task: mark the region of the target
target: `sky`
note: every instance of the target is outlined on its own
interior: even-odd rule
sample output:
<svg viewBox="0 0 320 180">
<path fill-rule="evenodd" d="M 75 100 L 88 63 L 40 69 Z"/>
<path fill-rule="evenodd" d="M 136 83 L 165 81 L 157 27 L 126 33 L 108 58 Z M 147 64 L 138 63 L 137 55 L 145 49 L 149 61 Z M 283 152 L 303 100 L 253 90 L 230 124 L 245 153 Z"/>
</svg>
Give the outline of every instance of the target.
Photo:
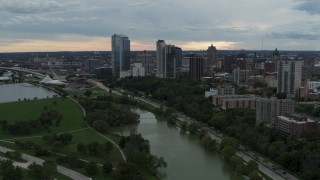
<svg viewBox="0 0 320 180">
<path fill-rule="evenodd" d="M 272 50 L 276 48 L 283 50 L 320 50 L 320 0 L 160 0 L 36 0 L 0 0 L 0 52 L 23 52 L 46 51 L 111 51 L 111 34 L 125 34 L 131 39 L 131 50 L 155 50 L 156 40 L 162 39 L 169 43 L 180 47 L 184 50 L 198 50 L 206 49 L 212 44 L 221 50 L 236 50 L 240 49 L 257 50 Z"/>
</svg>

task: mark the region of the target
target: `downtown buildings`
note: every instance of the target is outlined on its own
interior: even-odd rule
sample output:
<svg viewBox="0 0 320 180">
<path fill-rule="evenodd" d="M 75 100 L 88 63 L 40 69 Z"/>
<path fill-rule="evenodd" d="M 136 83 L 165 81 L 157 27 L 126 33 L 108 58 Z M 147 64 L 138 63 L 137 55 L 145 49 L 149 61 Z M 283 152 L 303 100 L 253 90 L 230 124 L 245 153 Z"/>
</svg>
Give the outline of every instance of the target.
<svg viewBox="0 0 320 180">
<path fill-rule="evenodd" d="M 130 76 L 130 71 L 129 73 L 130 67 L 130 41 L 128 37 L 124 35 L 119 35 L 116 34 L 112 35 L 112 58 L 113 72 L 114 76 L 118 78 L 122 78 L 128 76 Z"/>
</svg>

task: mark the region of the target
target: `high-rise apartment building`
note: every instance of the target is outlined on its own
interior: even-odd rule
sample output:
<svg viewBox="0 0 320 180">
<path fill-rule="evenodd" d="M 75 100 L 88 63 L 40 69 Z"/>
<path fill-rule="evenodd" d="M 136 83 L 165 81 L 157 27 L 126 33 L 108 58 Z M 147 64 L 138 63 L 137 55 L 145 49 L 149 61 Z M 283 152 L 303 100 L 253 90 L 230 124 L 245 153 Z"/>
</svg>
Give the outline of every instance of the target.
<svg viewBox="0 0 320 180">
<path fill-rule="evenodd" d="M 277 67 L 278 73 L 278 90 L 277 88 L 278 93 L 284 93 L 290 96 L 293 96 L 298 95 L 300 86 L 301 86 L 302 76 L 302 61 L 296 60 L 279 60 L 278 63 Z"/>
<path fill-rule="evenodd" d="M 126 76 L 131 73 L 128 73 L 130 69 L 130 41 L 128 37 L 124 35 L 119 35 L 115 34 L 113 35 L 112 36 L 112 55 L 113 71 L 114 75 L 119 78 L 122 78 Z"/>
<path fill-rule="evenodd" d="M 284 99 L 270 98 L 272 99 L 266 98 L 261 98 L 256 101 L 256 124 L 259 125 L 262 123 L 273 124 L 275 123 L 277 116 L 280 116 L 294 113 L 294 108 L 295 104 L 294 100 L 290 99 Z"/>
</svg>

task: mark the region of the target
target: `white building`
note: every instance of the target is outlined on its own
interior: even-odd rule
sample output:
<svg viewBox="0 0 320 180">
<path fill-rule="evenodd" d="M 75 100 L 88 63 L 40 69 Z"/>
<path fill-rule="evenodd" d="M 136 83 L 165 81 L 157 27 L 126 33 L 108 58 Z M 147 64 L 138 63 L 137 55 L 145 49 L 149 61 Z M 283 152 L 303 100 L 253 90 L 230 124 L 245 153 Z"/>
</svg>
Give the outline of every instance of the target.
<svg viewBox="0 0 320 180">
<path fill-rule="evenodd" d="M 132 64 L 131 65 L 131 75 L 134 77 L 140 76 L 143 77 L 145 76 L 145 66 L 144 68 L 142 63 L 134 63 Z"/>
<path fill-rule="evenodd" d="M 320 82 L 316 81 L 308 81 L 308 86 L 309 90 L 312 90 L 314 92 L 318 92 L 319 90 L 318 89 L 320 86 Z"/>
<path fill-rule="evenodd" d="M 218 90 L 211 88 L 210 87 L 210 91 L 205 91 L 205 97 L 207 98 L 211 96 L 215 96 L 218 95 Z"/>
</svg>

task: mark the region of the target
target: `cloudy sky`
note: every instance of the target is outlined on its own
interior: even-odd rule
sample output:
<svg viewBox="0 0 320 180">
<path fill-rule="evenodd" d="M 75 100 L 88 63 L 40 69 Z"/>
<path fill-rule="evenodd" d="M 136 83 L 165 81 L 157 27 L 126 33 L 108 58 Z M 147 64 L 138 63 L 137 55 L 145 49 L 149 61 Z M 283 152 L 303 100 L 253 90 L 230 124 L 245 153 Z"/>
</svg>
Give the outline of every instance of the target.
<svg viewBox="0 0 320 180">
<path fill-rule="evenodd" d="M 268 49 L 295 50 L 320 50 L 320 0 L 0 0 L 0 52 L 54 51 L 111 50 L 110 36 L 115 33 L 128 35 L 131 41 L 131 50 L 154 50 L 156 41 L 163 38 L 167 43 L 179 46 L 186 50 L 194 50 L 205 49 L 213 43 L 219 49 L 249 49 L 253 50 Z"/>
</svg>

